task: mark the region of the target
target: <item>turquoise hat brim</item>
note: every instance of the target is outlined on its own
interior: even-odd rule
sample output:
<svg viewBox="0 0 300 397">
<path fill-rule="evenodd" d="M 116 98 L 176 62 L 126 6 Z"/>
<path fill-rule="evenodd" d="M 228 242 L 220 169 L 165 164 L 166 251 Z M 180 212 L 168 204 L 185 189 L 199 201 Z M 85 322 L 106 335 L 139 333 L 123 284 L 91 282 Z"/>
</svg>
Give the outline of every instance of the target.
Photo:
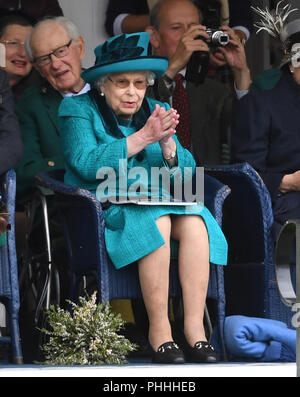
<svg viewBox="0 0 300 397">
<path fill-rule="evenodd" d="M 146 56 L 144 57 L 139 57 L 128 60 L 112 62 L 98 66 L 96 65 L 90 68 L 85 70 L 81 73 L 81 77 L 88 83 L 91 83 L 99 77 L 106 74 L 134 71 L 144 70 L 151 71 L 158 77 L 163 75 L 167 69 L 168 65 L 168 58 L 159 56 Z"/>
</svg>

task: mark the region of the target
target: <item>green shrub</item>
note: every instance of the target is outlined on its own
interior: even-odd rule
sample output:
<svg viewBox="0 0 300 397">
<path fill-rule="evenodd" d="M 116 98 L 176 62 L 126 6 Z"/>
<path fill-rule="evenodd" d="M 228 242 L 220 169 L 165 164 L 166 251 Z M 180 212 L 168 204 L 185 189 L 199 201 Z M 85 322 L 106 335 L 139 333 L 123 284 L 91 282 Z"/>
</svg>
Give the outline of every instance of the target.
<svg viewBox="0 0 300 397">
<path fill-rule="evenodd" d="M 89 298 L 79 297 L 79 304 L 68 301 L 72 307 L 72 312 L 53 306 L 47 311 L 49 327 L 41 329 L 48 337 L 48 342 L 41 347 L 45 357 L 44 364 L 53 365 L 90 365 L 113 364 L 120 364 L 127 363 L 127 356 L 129 352 L 135 350 L 136 346 L 123 336 L 117 333 L 125 326 L 120 314 L 116 314 L 111 311 L 109 304 L 97 304 L 96 299 L 96 292 Z"/>
</svg>

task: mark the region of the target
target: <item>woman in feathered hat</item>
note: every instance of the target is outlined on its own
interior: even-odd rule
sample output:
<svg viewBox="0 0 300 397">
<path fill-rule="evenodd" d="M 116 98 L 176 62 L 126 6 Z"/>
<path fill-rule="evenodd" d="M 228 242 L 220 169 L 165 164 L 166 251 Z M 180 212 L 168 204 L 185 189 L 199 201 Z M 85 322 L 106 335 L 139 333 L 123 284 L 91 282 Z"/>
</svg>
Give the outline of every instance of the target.
<svg viewBox="0 0 300 397">
<path fill-rule="evenodd" d="M 168 63 L 167 58 L 147 55 L 150 34 L 143 32 L 113 37 L 95 49 L 96 61 L 94 66 L 84 71 L 81 76 L 95 87 L 89 93 L 76 97 L 64 99 L 58 111 L 66 165 L 65 183 L 91 190 L 103 204 L 105 223 L 105 239 L 107 251 L 115 267 L 120 268 L 137 261 L 141 287 L 149 321 L 149 341 L 154 351 L 153 362 L 166 363 L 182 363 L 186 359 L 198 362 L 216 362 L 216 354 L 206 338 L 203 323 L 204 308 L 209 274 L 209 261 L 225 266 L 227 258 L 227 243 L 216 221 L 203 205 L 163 205 L 153 201 L 153 194 L 159 200 L 168 193 L 151 181 L 151 171 L 161 168 L 169 178 L 172 184 L 176 178 L 187 167 L 195 173 L 195 162 L 190 152 L 181 146 L 175 135 L 179 115 L 167 104 L 153 100 L 145 96 L 147 86 L 164 73 Z M 189 347 L 185 358 L 181 349 L 174 343 L 168 316 L 168 289 L 171 248 L 170 238 L 179 242 L 179 272 L 183 295 L 184 311 L 184 331 Z M 147 205 L 134 204 L 142 191 L 148 198 Z M 114 204 L 115 200 L 126 197 L 122 204 Z M 109 203 L 106 196 L 105 187 L 110 193 Z"/>
<path fill-rule="evenodd" d="M 248 162 L 258 171 L 270 193 L 272 200 L 274 219 L 274 240 L 287 219 L 295 219 L 300 217 L 300 100 L 300 12 L 288 2 L 280 1 L 273 14 L 268 10 L 255 10 L 261 15 L 262 21 L 256 25 L 260 29 L 265 30 L 281 42 L 285 54 L 281 63 L 279 82 L 272 89 L 249 93 L 237 103 L 232 129 L 232 162 Z"/>
</svg>

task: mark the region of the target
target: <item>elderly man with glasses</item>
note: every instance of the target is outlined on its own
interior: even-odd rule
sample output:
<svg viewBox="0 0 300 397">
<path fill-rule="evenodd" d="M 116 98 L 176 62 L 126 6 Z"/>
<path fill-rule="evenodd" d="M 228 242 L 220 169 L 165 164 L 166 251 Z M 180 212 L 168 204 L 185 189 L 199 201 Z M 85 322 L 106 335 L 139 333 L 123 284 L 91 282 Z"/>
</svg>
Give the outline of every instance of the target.
<svg viewBox="0 0 300 397">
<path fill-rule="evenodd" d="M 60 134 L 57 122 L 57 114 L 60 103 L 65 96 L 78 95 L 89 90 L 90 86 L 84 82 L 80 75 L 82 70 L 81 62 L 85 54 L 85 44 L 83 39 L 74 23 L 64 17 L 56 17 L 43 20 L 36 25 L 27 39 L 25 45 L 25 51 L 34 66 L 45 80 L 41 88 L 31 87 L 26 91 L 18 103 L 16 111 L 19 119 L 24 146 L 24 156 L 17 168 L 18 184 L 18 194 L 22 194 L 29 188 L 35 186 L 34 176 L 41 171 L 64 168 L 64 163 L 60 145 Z"/>
<path fill-rule="evenodd" d="M 35 175 L 43 171 L 64 168 L 64 163 L 60 140 L 60 131 L 58 125 L 58 109 L 64 97 L 70 95 L 77 95 L 89 90 L 90 86 L 85 83 L 81 77 L 81 62 L 85 54 L 85 43 L 74 23 L 63 17 L 53 17 L 42 20 L 36 24 L 25 42 L 25 52 L 35 68 L 43 78 L 43 83 L 40 87 L 34 86 L 28 88 L 19 100 L 16 106 L 16 111 L 19 121 L 24 148 L 23 157 L 16 167 L 17 177 L 17 202 L 16 229 L 18 237 L 18 254 L 21 258 L 28 245 L 35 253 L 43 251 L 44 245 L 42 223 L 37 222 L 41 214 L 38 210 L 35 219 L 35 227 L 30 236 L 29 244 L 23 237 L 27 231 L 28 218 L 25 209 L 32 192 L 36 188 Z M 22 302 L 20 313 L 26 324 L 23 341 L 25 345 L 31 346 L 30 359 L 35 359 L 40 355 L 37 351 L 37 342 L 33 317 L 35 308 L 25 291 L 21 291 L 22 295 Z M 61 289 L 61 304 L 68 297 L 69 285 L 69 275 L 66 266 L 67 261 L 64 247 L 53 242 L 52 246 L 55 250 L 55 264 L 59 274 Z M 53 197 L 49 196 L 46 201 L 51 217 L 49 217 L 52 238 L 61 236 L 61 232 L 59 220 L 53 206 Z M 22 259 L 19 264 L 23 267 Z"/>
</svg>

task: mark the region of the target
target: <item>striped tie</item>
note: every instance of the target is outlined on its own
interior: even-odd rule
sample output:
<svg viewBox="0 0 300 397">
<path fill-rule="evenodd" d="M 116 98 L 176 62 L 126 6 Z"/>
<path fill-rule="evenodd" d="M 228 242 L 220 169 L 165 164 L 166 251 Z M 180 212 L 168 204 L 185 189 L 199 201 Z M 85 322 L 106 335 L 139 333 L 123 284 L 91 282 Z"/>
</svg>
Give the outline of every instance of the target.
<svg viewBox="0 0 300 397">
<path fill-rule="evenodd" d="M 177 126 L 176 130 L 176 134 L 182 146 L 189 150 L 191 149 L 190 124 L 190 113 L 187 93 L 183 85 L 183 77 L 181 74 L 177 74 L 174 79 L 176 84 L 173 95 L 172 104 L 174 109 L 176 109 L 180 116 L 179 120 L 179 124 Z"/>
</svg>

